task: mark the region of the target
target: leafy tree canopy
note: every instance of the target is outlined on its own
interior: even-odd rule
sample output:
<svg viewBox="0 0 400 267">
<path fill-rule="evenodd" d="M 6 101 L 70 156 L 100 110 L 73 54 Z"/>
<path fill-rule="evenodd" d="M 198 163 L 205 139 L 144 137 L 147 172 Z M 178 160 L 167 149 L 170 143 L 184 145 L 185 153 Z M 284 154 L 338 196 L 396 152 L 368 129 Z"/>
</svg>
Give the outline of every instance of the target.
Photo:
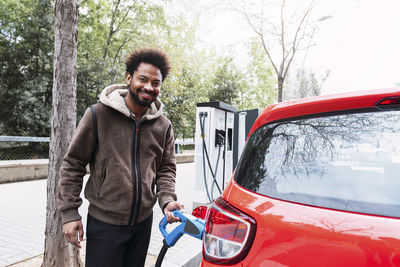
<svg viewBox="0 0 400 267">
<path fill-rule="evenodd" d="M 87 107 L 97 102 L 100 92 L 107 86 L 114 83 L 125 83 L 125 69 L 124 60 L 133 49 L 144 47 L 158 47 L 166 51 L 171 59 L 172 67 L 170 75 L 163 84 L 160 97 L 164 105 L 164 111 L 173 124 L 176 138 L 194 137 L 196 102 L 221 101 L 234 105 L 239 109 L 260 108 L 272 102 L 277 97 L 272 88 L 276 88 L 271 67 L 266 65 L 265 55 L 260 47 L 255 44 L 249 48 L 250 64 L 246 66 L 238 66 L 230 56 L 221 57 L 204 48 L 197 36 L 198 23 L 196 17 L 188 19 L 183 16 L 165 14 L 167 2 L 162 5 L 157 2 L 140 0 L 83 0 L 79 9 L 77 104 L 78 121 Z M 0 0 L 0 117 L 0 135 L 49 136 L 51 104 L 51 94 L 53 74 L 54 4 L 52 0 Z"/>
<path fill-rule="evenodd" d="M 53 8 L 50 1 L 14 0 L 0 0 L 0 115 L 2 124 L 0 130 L 4 135 L 22 135 L 47 136 L 49 132 L 49 121 L 51 106 L 52 62 L 53 42 L 53 24 L 54 19 L 52 13 Z"/>
</svg>

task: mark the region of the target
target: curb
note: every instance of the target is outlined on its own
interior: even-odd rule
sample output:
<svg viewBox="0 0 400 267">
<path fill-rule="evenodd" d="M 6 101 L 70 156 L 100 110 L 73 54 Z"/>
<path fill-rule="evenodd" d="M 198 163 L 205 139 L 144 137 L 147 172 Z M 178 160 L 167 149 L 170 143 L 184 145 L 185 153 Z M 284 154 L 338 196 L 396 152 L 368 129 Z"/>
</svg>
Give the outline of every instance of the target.
<svg viewBox="0 0 400 267">
<path fill-rule="evenodd" d="M 38 159 L 36 160 L 14 160 L 0 161 L 0 184 L 13 182 L 17 182 L 42 179 L 47 179 L 48 175 L 48 169 L 49 159 Z M 176 164 L 194 162 L 194 154 L 176 154 Z"/>
</svg>

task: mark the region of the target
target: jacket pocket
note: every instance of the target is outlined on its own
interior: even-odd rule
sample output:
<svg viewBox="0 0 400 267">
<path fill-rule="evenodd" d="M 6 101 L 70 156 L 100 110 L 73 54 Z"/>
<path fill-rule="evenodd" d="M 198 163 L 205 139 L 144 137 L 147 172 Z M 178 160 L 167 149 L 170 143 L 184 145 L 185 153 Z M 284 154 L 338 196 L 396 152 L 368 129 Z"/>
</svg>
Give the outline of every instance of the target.
<svg viewBox="0 0 400 267">
<path fill-rule="evenodd" d="M 107 168 L 107 161 L 105 158 L 100 175 L 101 175 L 99 181 L 100 179 L 100 182 L 98 186 L 97 198 L 101 197 L 100 196 L 101 190 L 106 178 Z"/>
</svg>

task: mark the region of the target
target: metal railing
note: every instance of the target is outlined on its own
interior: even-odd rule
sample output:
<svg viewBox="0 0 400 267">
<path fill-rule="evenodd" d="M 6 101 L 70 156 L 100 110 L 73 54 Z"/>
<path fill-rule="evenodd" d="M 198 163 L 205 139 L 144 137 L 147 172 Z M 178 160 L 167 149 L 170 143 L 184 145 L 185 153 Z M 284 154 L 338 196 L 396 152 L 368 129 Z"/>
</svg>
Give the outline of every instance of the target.
<svg viewBox="0 0 400 267">
<path fill-rule="evenodd" d="M 35 137 L 13 136 L 0 136 L 0 160 L 12 160 L 35 159 L 45 159 L 49 158 L 49 147 L 50 137 Z M 194 145 L 194 141 L 182 140 L 175 140 L 175 149 L 177 154 L 181 152 L 180 146 L 184 145 Z"/>
<path fill-rule="evenodd" d="M 34 159 L 44 159 L 48 158 L 49 152 L 49 145 L 50 137 L 34 137 L 12 136 L 0 136 L 0 160 L 11 160 Z"/>
<path fill-rule="evenodd" d="M 34 137 L 16 136 L 0 136 L 0 142 L 50 142 L 50 138 L 48 137 Z"/>
<path fill-rule="evenodd" d="M 194 141 L 184 140 L 175 140 L 175 153 L 177 154 L 181 153 L 181 151 L 180 146 L 183 145 L 193 145 L 193 147 L 195 143 Z"/>
</svg>

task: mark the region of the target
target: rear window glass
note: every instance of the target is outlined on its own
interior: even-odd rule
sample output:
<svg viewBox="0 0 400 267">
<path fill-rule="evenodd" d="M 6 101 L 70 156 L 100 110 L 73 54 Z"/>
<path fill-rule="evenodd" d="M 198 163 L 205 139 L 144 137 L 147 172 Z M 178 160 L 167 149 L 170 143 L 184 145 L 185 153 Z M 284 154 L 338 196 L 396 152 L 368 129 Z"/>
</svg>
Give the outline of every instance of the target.
<svg viewBox="0 0 400 267">
<path fill-rule="evenodd" d="M 351 113 L 299 119 L 268 124 L 255 131 L 249 138 L 235 172 L 235 179 L 238 184 L 254 192 L 275 198 L 317 206 L 349 211 L 395 217 L 400 217 L 400 111 L 378 111 L 372 112 Z"/>
</svg>

